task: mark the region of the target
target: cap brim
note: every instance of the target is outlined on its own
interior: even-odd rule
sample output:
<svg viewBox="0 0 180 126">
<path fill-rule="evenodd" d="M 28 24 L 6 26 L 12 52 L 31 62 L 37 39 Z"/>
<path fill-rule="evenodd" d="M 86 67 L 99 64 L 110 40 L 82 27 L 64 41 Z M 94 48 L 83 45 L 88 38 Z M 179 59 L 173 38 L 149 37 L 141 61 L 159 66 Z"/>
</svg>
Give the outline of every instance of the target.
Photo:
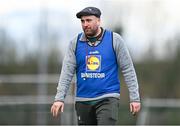
<svg viewBox="0 0 180 126">
<path fill-rule="evenodd" d="M 78 18 L 81 18 L 83 16 L 88 16 L 93 15 L 99 18 L 100 17 L 96 14 L 94 14 L 86 12 L 80 12 L 76 14 L 77 19 Z"/>
</svg>

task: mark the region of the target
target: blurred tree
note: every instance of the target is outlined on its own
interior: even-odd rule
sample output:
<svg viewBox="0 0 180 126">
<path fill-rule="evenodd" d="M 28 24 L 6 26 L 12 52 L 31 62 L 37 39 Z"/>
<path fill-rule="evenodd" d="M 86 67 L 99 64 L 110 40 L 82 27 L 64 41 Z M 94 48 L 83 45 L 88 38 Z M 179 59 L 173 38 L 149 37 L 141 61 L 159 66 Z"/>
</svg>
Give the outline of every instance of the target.
<svg viewBox="0 0 180 126">
<path fill-rule="evenodd" d="M 4 30 L 6 29 L 0 29 L 0 64 L 6 64 L 10 63 L 11 64 L 15 63 L 16 59 L 15 61 L 16 57 L 16 47 L 14 43 L 13 39 L 11 39 L 11 36 L 7 34 L 8 33 Z"/>
<path fill-rule="evenodd" d="M 162 96 L 164 97 L 173 98 L 180 97 L 179 95 L 178 97 L 179 92 L 178 94 L 179 91 L 177 87 L 179 87 L 180 77 L 180 38 L 178 37 L 177 39 L 176 37 L 174 41 L 178 44 L 177 45 L 176 49 L 173 50 L 176 50 L 175 53 L 174 57 L 173 55 L 173 60 L 168 62 L 170 62 L 170 63 L 167 70 L 166 70 L 165 74 L 164 81 L 163 81 L 165 86 L 164 87 L 164 91 L 163 89 Z"/>
<path fill-rule="evenodd" d="M 155 42 L 149 42 L 151 43 L 146 53 L 144 53 L 143 57 L 142 61 L 143 59 L 143 62 L 150 63 L 151 62 L 155 62 L 156 60 L 156 51 L 155 53 L 156 48 L 154 47 L 156 47 L 154 43 Z"/>
<path fill-rule="evenodd" d="M 173 49 L 173 51 L 166 49 L 167 53 L 171 53 L 169 54 L 167 54 L 164 60 L 153 59 L 153 53 L 147 53 L 146 53 L 145 57 L 146 60 L 140 63 L 136 64 L 137 69 L 138 79 L 140 84 L 140 88 L 143 94 L 142 96 L 145 97 L 164 98 L 179 98 L 180 96 L 179 90 L 180 86 L 179 87 L 180 79 L 180 39 L 175 39 L 170 41 L 171 44 L 167 43 L 167 46 L 165 47 L 172 48 L 172 47 L 169 46 L 173 44 L 178 45 L 174 48 Z M 149 49 L 152 50 L 149 52 L 154 52 L 153 49 L 154 48 Z M 152 55 L 150 56 L 148 56 L 148 54 Z"/>
<path fill-rule="evenodd" d="M 58 42 L 60 42 L 59 38 L 58 40 L 59 35 L 56 33 L 51 31 L 49 38 L 49 46 L 48 46 L 50 51 L 48 57 L 48 73 L 57 73 L 59 74 L 61 70 L 62 60 L 63 62 L 63 57 L 61 51 L 60 49 L 59 51 Z"/>
<path fill-rule="evenodd" d="M 119 25 L 117 28 L 117 25 L 114 29 L 113 27 L 113 31 L 121 35 L 122 37 L 123 35 L 124 30 L 122 26 L 123 25 Z"/>
</svg>

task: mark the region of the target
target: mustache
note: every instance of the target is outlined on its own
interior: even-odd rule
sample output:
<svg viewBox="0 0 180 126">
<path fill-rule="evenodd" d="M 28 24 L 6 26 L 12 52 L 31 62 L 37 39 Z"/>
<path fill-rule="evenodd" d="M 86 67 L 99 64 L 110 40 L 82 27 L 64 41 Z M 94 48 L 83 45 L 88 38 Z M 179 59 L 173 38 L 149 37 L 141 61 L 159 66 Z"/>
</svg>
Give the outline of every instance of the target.
<svg viewBox="0 0 180 126">
<path fill-rule="evenodd" d="M 84 28 L 85 30 L 88 29 L 92 29 L 90 28 Z"/>
<path fill-rule="evenodd" d="M 92 28 L 87 26 L 82 29 L 90 29 Z"/>
</svg>

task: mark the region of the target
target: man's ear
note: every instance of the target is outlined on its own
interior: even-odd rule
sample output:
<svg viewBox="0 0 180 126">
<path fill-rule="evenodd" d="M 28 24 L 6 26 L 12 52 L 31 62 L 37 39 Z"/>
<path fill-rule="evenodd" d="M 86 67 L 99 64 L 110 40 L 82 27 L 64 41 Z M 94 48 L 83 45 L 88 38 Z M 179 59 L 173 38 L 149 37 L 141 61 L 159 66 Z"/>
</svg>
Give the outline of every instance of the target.
<svg viewBox="0 0 180 126">
<path fill-rule="evenodd" d="M 97 18 L 97 23 L 99 27 L 100 25 L 101 19 L 99 18 Z"/>
</svg>

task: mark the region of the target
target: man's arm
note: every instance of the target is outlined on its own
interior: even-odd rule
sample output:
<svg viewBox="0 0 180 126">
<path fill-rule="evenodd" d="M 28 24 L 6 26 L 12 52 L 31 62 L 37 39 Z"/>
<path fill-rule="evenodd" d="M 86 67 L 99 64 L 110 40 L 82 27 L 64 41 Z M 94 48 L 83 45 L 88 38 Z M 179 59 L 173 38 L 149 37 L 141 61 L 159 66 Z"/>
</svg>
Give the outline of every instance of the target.
<svg viewBox="0 0 180 126">
<path fill-rule="evenodd" d="M 137 78 L 136 73 L 134 68 L 133 63 L 128 50 L 123 40 L 119 34 L 115 33 L 113 33 L 113 44 L 117 58 L 117 61 L 120 68 L 124 77 L 124 79 L 129 91 L 130 103 L 130 111 L 134 114 L 140 110 L 140 101 L 139 90 Z"/>
<path fill-rule="evenodd" d="M 61 72 L 58 85 L 57 88 L 57 92 L 55 97 L 55 101 L 62 101 L 64 102 L 65 97 L 70 86 L 73 76 L 75 72 L 76 67 L 76 63 L 75 52 L 77 37 L 73 39 L 70 43 L 67 51 L 64 58 Z"/>
<path fill-rule="evenodd" d="M 126 83 L 129 90 L 130 100 L 130 102 L 138 102 L 140 101 L 139 92 L 138 83 L 135 71 L 132 60 L 130 56 L 129 52 L 122 38 L 117 33 L 113 33 L 113 45 L 116 53 L 118 64 L 121 70 L 124 77 L 124 79 Z"/>
<path fill-rule="evenodd" d="M 76 39 L 72 39 L 74 40 L 70 42 L 68 49 L 65 55 L 65 59 L 64 57 L 61 73 L 59 80 L 59 82 L 57 88 L 57 92 L 55 97 L 55 101 L 51 107 L 51 112 L 54 117 L 57 117 L 59 112 L 59 111 L 63 112 L 64 106 L 64 100 L 71 83 L 73 76 L 75 72 L 76 67 L 75 50 L 76 42 L 77 38 L 74 38 Z"/>
</svg>

